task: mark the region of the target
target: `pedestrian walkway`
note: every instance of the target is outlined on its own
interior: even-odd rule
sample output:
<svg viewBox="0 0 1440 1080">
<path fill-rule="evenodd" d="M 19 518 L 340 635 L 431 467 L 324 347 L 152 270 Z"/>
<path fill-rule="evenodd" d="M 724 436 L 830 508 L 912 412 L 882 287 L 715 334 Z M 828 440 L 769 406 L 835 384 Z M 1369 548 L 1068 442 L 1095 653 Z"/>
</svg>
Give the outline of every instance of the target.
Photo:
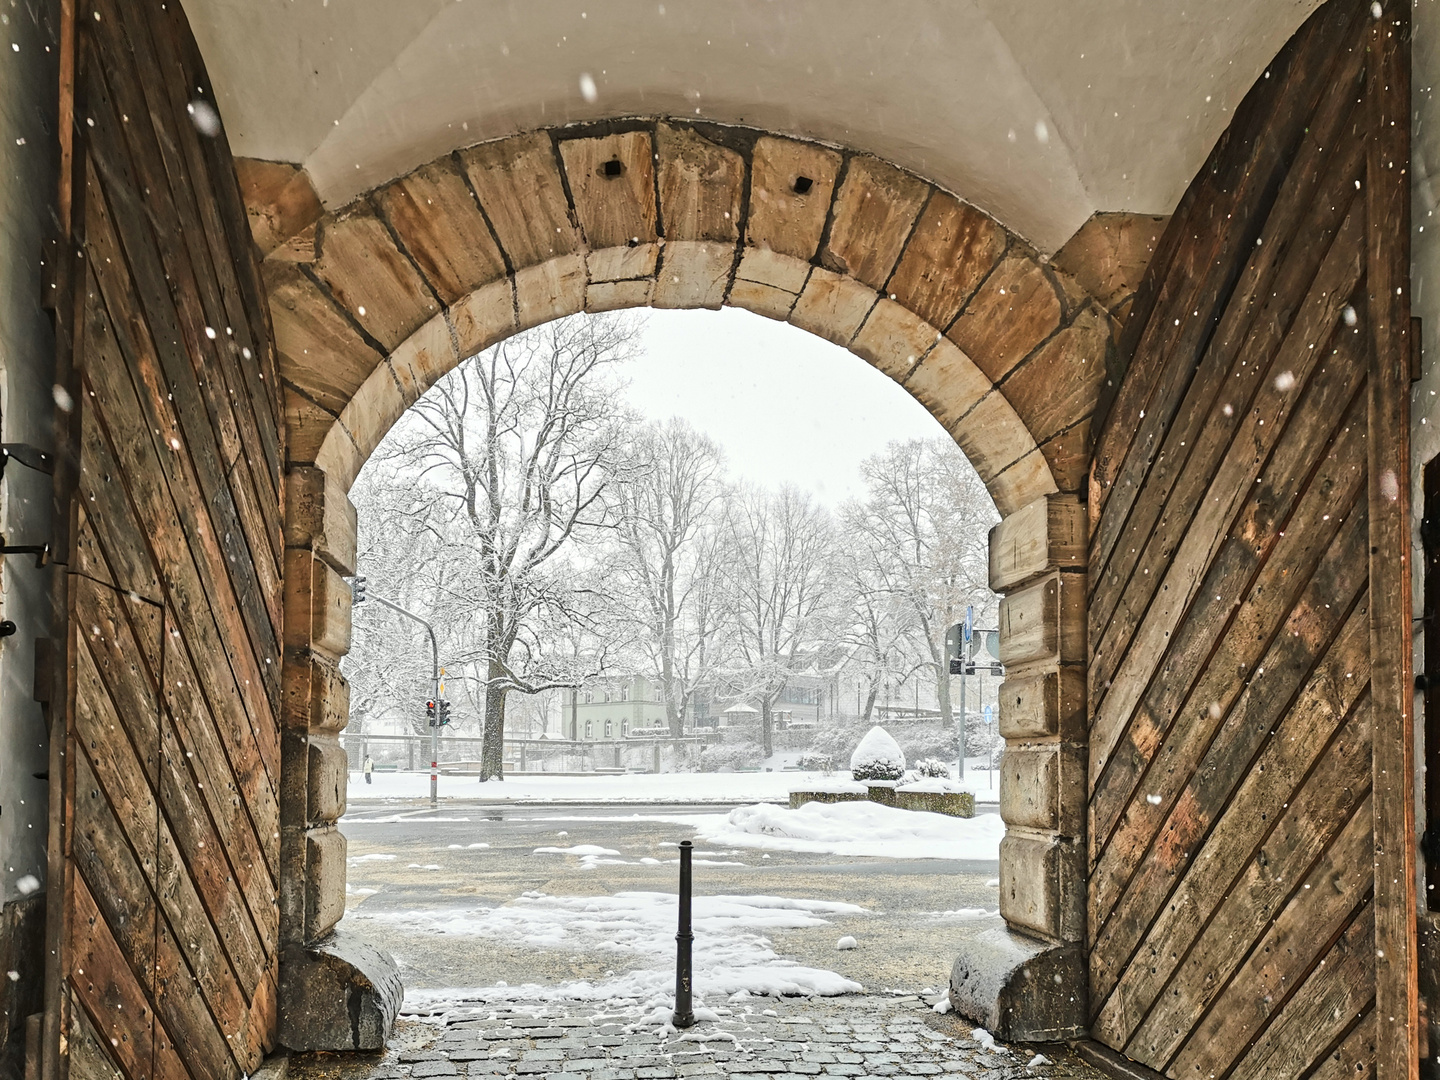
<svg viewBox="0 0 1440 1080">
<path fill-rule="evenodd" d="M 706 1017 L 686 1032 L 664 1025 L 665 1011 L 611 1010 L 592 1003 L 460 1002 L 432 1015 L 403 1017 L 384 1055 L 303 1055 L 291 1060 L 290 1080 L 446 1080 L 453 1077 L 577 1080 L 665 1080 L 689 1077 L 725 1077 L 731 1080 L 796 1080 L 800 1078 L 916 1076 L 974 1080 L 1008 1080 L 1021 1077 L 1069 1077 L 1102 1080 L 1102 1075 L 1062 1048 L 1004 1047 L 952 1015 L 938 1015 L 926 1001 L 914 995 L 847 995 L 831 998 L 786 999 L 752 998 L 696 1012 Z"/>
</svg>

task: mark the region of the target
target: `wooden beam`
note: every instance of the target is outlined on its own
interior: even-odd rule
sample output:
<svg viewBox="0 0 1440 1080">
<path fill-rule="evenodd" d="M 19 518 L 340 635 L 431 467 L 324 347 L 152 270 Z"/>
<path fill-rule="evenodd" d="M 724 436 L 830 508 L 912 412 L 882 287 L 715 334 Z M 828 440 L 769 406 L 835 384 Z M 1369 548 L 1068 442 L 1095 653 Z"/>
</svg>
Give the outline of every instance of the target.
<svg viewBox="0 0 1440 1080">
<path fill-rule="evenodd" d="M 1367 53 L 1367 273 L 1370 340 L 1369 399 L 1369 469 L 1372 685 L 1375 706 L 1374 783 L 1376 1017 L 1386 1036 L 1376 1044 L 1376 1080 L 1408 1080 L 1418 1075 L 1419 1031 L 1417 968 L 1411 568 L 1410 557 L 1410 469 L 1408 382 L 1411 344 L 1409 254 L 1410 14 L 1405 0 L 1386 0 L 1373 6 Z"/>
</svg>

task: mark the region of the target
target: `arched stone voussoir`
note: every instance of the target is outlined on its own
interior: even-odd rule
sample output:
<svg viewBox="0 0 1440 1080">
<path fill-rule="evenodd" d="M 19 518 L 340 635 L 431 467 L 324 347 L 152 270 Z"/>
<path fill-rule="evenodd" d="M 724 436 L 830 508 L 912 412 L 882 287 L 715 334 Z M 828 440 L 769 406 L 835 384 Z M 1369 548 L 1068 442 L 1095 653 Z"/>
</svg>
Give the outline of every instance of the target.
<svg viewBox="0 0 1440 1080">
<path fill-rule="evenodd" d="M 906 387 L 953 435 L 975 464 L 1003 515 L 1051 492 L 1080 490 L 1088 463 L 1088 421 L 1107 367 L 1104 342 L 1113 340 L 1113 317 L 1072 278 L 978 208 L 880 159 L 783 135 L 678 120 L 637 118 L 518 135 L 449 153 L 320 218 L 313 246 L 277 245 L 266 265 L 284 378 L 293 401 L 292 463 L 314 462 L 347 489 L 390 425 L 427 389 L 461 360 L 522 329 L 577 313 L 636 308 L 742 308 L 790 324 L 848 348 Z"/>
</svg>

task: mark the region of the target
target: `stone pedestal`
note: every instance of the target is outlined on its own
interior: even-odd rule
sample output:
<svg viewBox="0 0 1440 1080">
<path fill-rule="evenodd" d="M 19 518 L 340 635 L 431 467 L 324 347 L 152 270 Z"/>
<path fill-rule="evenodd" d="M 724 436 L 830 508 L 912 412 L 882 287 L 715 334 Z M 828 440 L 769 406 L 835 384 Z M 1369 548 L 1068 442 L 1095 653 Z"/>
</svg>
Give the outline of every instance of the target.
<svg viewBox="0 0 1440 1080">
<path fill-rule="evenodd" d="M 394 959 L 338 928 L 316 943 L 285 948 L 280 969 L 279 1042 L 293 1051 L 381 1050 L 390 1036 L 404 993 Z"/>
</svg>

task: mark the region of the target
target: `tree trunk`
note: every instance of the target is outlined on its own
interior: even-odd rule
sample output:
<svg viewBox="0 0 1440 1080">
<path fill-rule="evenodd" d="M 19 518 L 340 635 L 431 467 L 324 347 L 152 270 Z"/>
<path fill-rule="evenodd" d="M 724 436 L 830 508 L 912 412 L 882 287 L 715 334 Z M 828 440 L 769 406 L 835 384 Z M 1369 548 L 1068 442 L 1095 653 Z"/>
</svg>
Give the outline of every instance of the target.
<svg viewBox="0 0 1440 1080">
<path fill-rule="evenodd" d="M 492 779 L 503 781 L 503 752 L 505 711 L 508 689 L 502 684 L 503 671 L 498 663 L 492 662 L 489 667 L 485 696 L 484 734 L 482 744 L 480 782 Z"/>
<path fill-rule="evenodd" d="M 940 660 L 935 665 L 936 677 L 937 699 L 941 725 L 948 730 L 953 721 L 953 714 L 950 693 L 950 677 L 948 667 L 948 661 Z"/>
<path fill-rule="evenodd" d="M 870 725 L 874 707 L 878 698 L 879 688 L 879 683 L 877 681 L 871 683 L 866 697 L 863 714 L 863 721 L 865 725 Z"/>
<path fill-rule="evenodd" d="M 762 701 L 761 716 L 761 726 L 762 746 L 767 759 L 773 754 L 773 719 L 771 702 L 766 698 Z"/>
</svg>

